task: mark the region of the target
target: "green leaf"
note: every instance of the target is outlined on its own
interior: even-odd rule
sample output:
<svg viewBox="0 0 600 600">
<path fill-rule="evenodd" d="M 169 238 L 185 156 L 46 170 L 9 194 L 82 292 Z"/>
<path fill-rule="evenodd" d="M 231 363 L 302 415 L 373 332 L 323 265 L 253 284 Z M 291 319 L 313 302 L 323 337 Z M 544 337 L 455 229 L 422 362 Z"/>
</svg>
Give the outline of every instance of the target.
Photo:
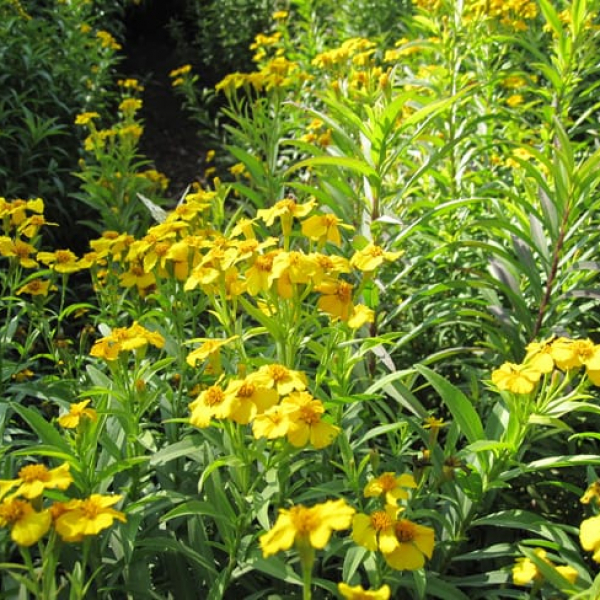
<svg viewBox="0 0 600 600">
<path fill-rule="evenodd" d="M 422 376 L 426 378 L 438 393 L 450 411 L 454 419 L 471 445 L 485 438 L 483 426 L 481 421 L 470 400 L 458 389 L 441 376 L 430 369 L 418 363 L 415 368 Z"/>
</svg>

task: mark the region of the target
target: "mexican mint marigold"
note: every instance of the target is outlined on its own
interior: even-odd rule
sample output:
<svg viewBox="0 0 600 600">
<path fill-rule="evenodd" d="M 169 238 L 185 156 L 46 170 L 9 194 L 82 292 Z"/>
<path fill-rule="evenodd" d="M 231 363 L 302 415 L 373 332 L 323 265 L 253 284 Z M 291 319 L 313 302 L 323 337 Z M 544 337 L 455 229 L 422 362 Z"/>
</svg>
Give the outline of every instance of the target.
<svg viewBox="0 0 600 600">
<path fill-rule="evenodd" d="M 51 525 L 51 514 L 46 510 L 39 512 L 35 510 L 29 501 L 13 497 L 5 498 L 0 505 L 0 527 L 9 527 L 12 540 L 19 545 L 27 547 L 32 545 L 39 541 L 47 532 Z"/>
<path fill-rule="evenodd" d="M 500 391 L 509 391 L 518 394 L 528 394 L 532 392 L 540 379 L 542 374 L 539 370 L 526 364 L 518 364 L 506 362 L 499 368 L 493 371 L 491 377 L 492 381 Z"/>
<path fill-rule="evenodd" d="M 417 486 L 413 476 L 409 474 L 403 474 L 399 476 L 392 472 L 386 472 L 379 476 L 369 481 L 364 489 L 364 497 L 382 497 L 387 505 L 396 506 L 399 499 L 407 499 L 409 495 L 407 491 L 408 488 L 416 488 Z"/>
<path fill-rule="evenodd" d="M 69 408 L 69 412 L 58 418 L 58 422 L 61 427 L 68 429 L 73 429 L 78 427 L 82 420 L 88 420 L 94 422 L 97 420 L 97 413 L 95 409 L 88 407 L 91 401 L 90 398 L 81 402 L 71 404 Z"/>
<path fill-rule="evenodd" d="M 392 591 L 388 585 L 384 585 L 376 590 L 364 590 L 361 585 L 351 586 L 342 582 L 338 584 L 338 589 L 341 595 L 347 600 L 389 600 Z"/>
<path fill-rule="evenodd" d="M 22 496 L 28 499 L 33 499 L 38 497 L 47 489 L 53 489 L 64 490 L 68 488 L 73 480 L 69 471 L 71 466 L 65 462 L 61 466 L 50 470 L 45 466 L 41 464 L 35 464 L 27 465 L 20 469 L 15 483 L 19 486 L 14 495 Z"/>
<path fill-rule="evenodd" d="M 596 515 L 583 521 L 580 526 L 580 542 L 583 549 L 587 551 L 593 551 L 593 556 L 592 557 L 595 562 L 600 563 L 600 515 Z"/>
<path fill-rule="evenodd" d="M 115 519 L 122 522 L 126 521 L 125 514 L 111 507 L 122 499 L 120 495 L 106 496 L 98 494 L 93 494 L 85 499 L 75 499 L 62 504 L 55 514 L 54 526 L 57 532 L 65 542 L 77 542 L 82 540 L 87 536 L 93 536 L 110 527 Z"/>
<path fill-rule="evenodd" d="M 273 555 L 280 551 L 289 550 L 293 545 L 323 549 L 327 544 L 333 531 L 343 530 L 350 527 L 355 510 L 342 499 L 334 500 L 308 507 L 300 504 L 287 509 L 280 509 L 278 517 L 272 529 L 260 537 L 260 544 L 264 557 Z"/>
</svg>

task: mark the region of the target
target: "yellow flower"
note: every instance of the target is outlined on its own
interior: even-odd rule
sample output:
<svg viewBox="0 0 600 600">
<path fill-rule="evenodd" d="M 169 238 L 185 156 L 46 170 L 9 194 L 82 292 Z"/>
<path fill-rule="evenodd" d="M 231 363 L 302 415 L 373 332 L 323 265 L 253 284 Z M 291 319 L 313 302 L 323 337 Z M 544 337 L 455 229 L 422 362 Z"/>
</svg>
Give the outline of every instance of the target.
<svg viewBox="0 0 600 600">
<path fill-rule="evenodd" d="M 99 357 L 109 361 L 115 360 L 122 351 L 131 351 L 139 349 L 150 344 L 158 348 L 163 348 L 165 341 L 163 336 L 157 332 L 151 331 L 142 326 L 136 321 L 130 327 L 114 328 L 108 336 L 106 336 L 95 342 L 90 351 L 91 356 Z"/>
<path fill-rule="evenodd" d="M 350 261 L 351 266 L 365 272 L 369 272 L 374 270 L 380 266 L 385 261 L 395 261 L 404 253 L 400 252 L 389 252 L 374 244 L 370 243 L 364 248 L 353 255 Z"/>
<path fill-rule="evenodd" d="M 273 207 L 266 209 L 259 209 L 257 212 L 257 217 L 263 220 L 267 226 L 271 226 L 278 217 L 281 220 L 283 233 L 288 236 L 291 231 L 292 218 L 302 218 L 308 215 L 315 205 L 316 201 L 313 199 L 304 204 L 298 204 L 293 198 L 287 198 L 277 202 Z"/>
<path fill-rule="evenodd" d="M 230 381 L 224 393 L 231 398 L 231 407 L 229 418 L 235 422 L 241 424 L 247 424 L 261 414 L 277 404 L 279 396 L 276 390 L 272 388 L 268 388 L 254 383 L 250 374 L 246 379 Z"/>
<path fill-rule="evenodd" d="M 300 504 L 287 509 L 280 509 L 277 520 L 271 530 L 261 536 L 259 542 L 265 558 L 278 552 L 290 549 L 294 543 L 301 546 L 310 546 L 314 548 L 321 549 L 327 545 L 333 531 L 346 529 L 350 526 L 355 510 L 342 499 L 333 501 L 329 501 L 309 507 Z"/>
<path fill-rule="evenodd" d="M 86 125 L 94 119 L 100 118 L 100 114 L 97 112 L 85 112 L 78 115 L 75 120 L 75 125 Z"/>
<path fill-rule="evenodd" d="M 386 504 L 396 506 L 399 499 L 407 499 L 409 495 L 406 488 L 416 488 L 417 486 L 413 476 L 409 474 L 404 474 L 397 476 L 392 472 L 386 472 L 367 483 L 363 492 L 365 497 L 378 497 L 383 496 Z"/>
<path fill-rule="evenodd" d="M 600 500 L 600 480 L 598 480 L 589 485 L 582 497 L 580 499 L 581 504 L 588 504 L 593 500 L 595 500 L 597 504 Z"/>
<path fill-rule="evenodd" d="M 29 294 L 33 296 L 47 296 L 50 290 L 54 291 L 58 288 L 48 280 L 42 280 L 41 278 L 37 278 L 30 281 L 26 284 L 19 288 L 16 292 L 17 295 L 25 294 Z"/>
<path fill-rule="evenodd" d="M 517 585 L 524 586 L 533 583 L 540 583 L 543 579 L 543 574 L 534 561 L 528 557 L 521 557 L 516 559 L 516 563 L 512 570 L 513 582 Z M 547 557 L 545 550 L 538 548 L 533 551 L 535 556 L 545 563 L 552 567 L 563 577 L 571 583 L 575 582 L 578 576 L 578 572 L 571 566 L 555 566 Z"/>
<path fill-rule="evenodd" d="M 562 337 L 553 341 L 551 348 L 551 354 L 556 363 L 557 367 L 562 370 L 571 370 L 582 366 L 586 366 L 588 370 L 595 371 L 600 370 L 600 347 L 595 344 L 589 339 L 577 339 L 573 340 Z"/>
<path fill-rule="evenodd" d="M 334 320 L 337 319 L 347 322 L 354 313 L 353 296 L 353 286 L 349 283 L 342 280 L 328 280 L 323 282 L 315 288 L 323 295 L 317 300 L 317 305 L 320 310 L 329 314 Z"/>
<path fill-rule="evenodd" d="M 359 304 L 354 306 L 353 310 L 347 321 L 349 327 L 353 329 L 357 329 L 368 323 L 373 323 L 375 320 L 375 314 L 373 310 L 362 304 Z"/>
<path fill-rule="evenodd" d="M 256 416 L 252 424 L 253 434 L 256 439 L 262 438 L 273 439 L 284 437 L 288 432 L 290 425 L 290 420 L 289 416 L 290 408 L 279 405 L 275 405 Z"/>
<path fill-rule="evenodd" d="M 499 368 L 493 371 L 491 377 L 492 381 L 497 388 L 502 391 L 507 390 L 519 394 L 528 394 L 532 392 L 541 377 L 541 372 L 533 367 L 526 364 L 517 364 L 506 362 Z"/>
<path fill-rule="evenodd" d="M 339 246 L 341 245 L 341 238 L 339 228 L 340 226 L 347 229 L 352 229 L 351 226 L 343 224 L 341 219 L 330 213 L 325 214 L 314 215 L 303 221 L 301 229 L 303 234 L 310 239 L 318 241 L 319 245 L 324 245 L 327 241 Z"/>
<path fill-rule="evenodd" d="M 523 362 L 545 374 L 552 372 L 554 368 L 554 359 L 552 355 L 552 344 L 555 338 L 551 338 L 538 342 L 531 342 L 526 347 L 527 352 Z"/>
<path fill-rule="evenodd" d="M 10 527 L 12 540 L 20 546 L 31 546 L 40 540 L 47 532 L 51 525 L 51 514 L 46 510 L 40 512 L 36 511 L 28 501 L 12 497 L 3 500 L 0 506 L 0 527 Z"/>
<path fill-rule="evenodd" d="M 290 422 L 287 434 L 288 441 L 295 447 L 303 447 L 310 443 L 316 450 L 329 446 L 339 433 L 339 428 L 322 420 L 322 416 L 325 410 L 321 401 L 312 397 L 310 393 L 303 391 L 295 391 L 281 401 L 282 409 L 289 409 L 288 417 Z"/>
<path fill-rule="evenodd" d="M 61 427 L 69 429 L 77 428 L 79 425 L 82 419 L 87 419 L 91 421 L 97 421 L 97 414 L 96 410 L 92 408 L 88 408 L 88 404 L 92 401 L 88 399 L 81 402 L 71 404 L 69 408 L 69 412 L 58 418 L 58 422 Z"/>
<path fill-rule="evenodd" d="M 186 361 L 191 367 L 195 367 L 198 361 L 203 361 L 210 358 L 212 356 L 218 355 L 221 347 L 228 344 L 238 338 L 239 336 L 235 335 L 225 339 L 214 339 L 202 338 L 192 341 L 203 341 L 202 345 L 188 354 Z"/>
<path fill-rule="evenodd" d="M 57 532 L 65 542 L 80 542 L 85 536 L 96 535 L 111 526 L 116 519 L 122 522 L 126 521 L 125 514 L 111 507 L 122 499 L 120 495 L 106 496 L 98 494 L 93 494 L 84 500 L 78 499 L 72 500 L 63 504 L 59 515 L 55 517 L 54 525 Z"/>
<path fill-rule="evenodd" d="M 62 250 L 57 250 L 54 252 L 38 252 L 37 259 L 44 264 L 49 266 L 58 273 L 67 274 L 77 272 L 87 267 L 85 261 L 79 260 L 75 254 L 70 250 L 64 249 Z"/>
<path fill-rule="evenodd" d="M 19 265 L 25 268 L 34 268 L 38 266 L 38 263 L 30 256 L 36 253 L 37 249 L 33 245 L 18 239 L 14 240 L 7 236 L 0 236 L 0 256 L 12 258 L 16 258 Z"/>
<path fill-rule="evenodd" d="M 384 585 L 380 588 L 376 590 L 365 590 L 359 585 L 352 587 L 343 582 L 338 584 L 338 590 L 343 597 L 348 600 L 389 600 L 392 591 L 388 585 Z"/>
<path fill-rule="evenodd" d="M 253 375 L 253 382 L 269 388 L 275 388 L 280 396 L 285 396 L 294 391 L 301 391 L 305 389 L 307 381 L 304 373 L 299 371 L 293 370 L 278 364 L 262 365 Z"/>
<path fill-rule="evenodd" d="M 213 417 L 220 419 L 228 418 L 231 410 L 232 397 L 225 395 L 224 391 L 220 385 L 213 385 L 200 393 L 196 400 L 189 404 L 189 408 L 191 412 L 190 423 L 195 426 L 201 428 L 205 428 L 209 426 L 210 422 Z"/>
<path fill-rule="evenodd" d="M 600 563 L 600 515 L 596 515 L 583 521 L 580 526 L 580 542 L 583 549 L 594 553 L 592 557 L 595 562 Z"/>
<path fill-rule="evenodd" d="M 68 488 L 74 479 L 70 474 L 70 465 L 66 462 L 54 469 L 50 470 L 45 466 L 41 464 L 32 464 L 21 468 L 15 481 L 18 486 L 15 494 L 30 499 L 36 498 L 42 494 L 45 489 L 55 489 L 64 490 Z"/>
<path fill-rule="evenodd" d="M 396 515 L 398 511 L 397 507 L 387 506 L 385 510 L 374 511 L 371 515 L 361 514 L 354 515 L 352 537 L 357 544 L 373 551 L 380 549 L 387 563 L 393 568 L 399 570 L 414 570 L 423 567 L 426 558 L 431 558 L 434 547 L 434 532 L 431 528 L 419 525 L 407 519 L 397 519 Z"/>
</svg>

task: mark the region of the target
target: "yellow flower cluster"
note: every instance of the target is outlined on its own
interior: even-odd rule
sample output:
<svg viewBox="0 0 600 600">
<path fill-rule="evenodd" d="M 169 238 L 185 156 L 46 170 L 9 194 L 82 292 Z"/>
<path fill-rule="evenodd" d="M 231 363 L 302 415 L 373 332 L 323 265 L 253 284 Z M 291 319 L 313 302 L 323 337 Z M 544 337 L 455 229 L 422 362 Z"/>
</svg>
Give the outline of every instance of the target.
<svg viewBox="0 0 600 600">
<path fill-rule="evenodd" d="M 503 25 L 518 31 L 523 31 L 527 29 L 526 21 L 530 21 L 536 18 L 538 11 L 537 3 L 533 0 L 469 0 L 465 5 L 465 15 L 467 19 L 472 18 L 489 18 L 497 20 Z"/>
<path fill-rule="evenodd" d="M 491 381 L 501 391 L 508 391 L 518 394 L 528 394 L 533 392 L 541 378 L 555 369 L 565 372 L 572 372 L 579 369 L 584 368 L 587 376 L 594 385 L 600 385 L 600 346 L 595 344 L 589 339 L 571 339 L 562 337 L 531 343 L 526 348 L 527 352 L 524 361 L 520 364 L 507 362 L 492 372 Z"/>
<path fill-rule="evenodd" d="M 254 437 L 271 439 L 286 438 L 293 447 L 301 448 L 310 445 L 318 450 L 331 444 L 339 432 L 339 428 L 326 421 L 324 404 L 306 391 L 307 382 L 304 374 L 277 364 L 269 364 L 261 367 L 255 372 L 242 379 L 233 379 L 225 386 L 218 383 L 203 390 L 189 406 L 191 412 L 190 423 L 199 428 L 209 427 L 212 418 L 225 419 L 244 425 L 251 423 Z M 194 351 L 188 358 L 188 362 L 196 362 L 199 356 L 198 351 Z M 211 344 L 212 355 L 220 349 L 220 344 Z M 199 350 L 206 346 L 206 341 Z"/>
<path fill-rule="evenodd" d="M 123 352 L 129 352 L 143 348 L 150 344 L 158 348 L 162 348 L 165 342 L 164 337 L 157 332 L 150 331 L 135 321 L 130 327 L 114 328 L 109 335 L 103 337 L 95 342 L 90 351 L 90 355 L 109 361 L 117 360 Z"/>
<path fill-rule="evenodd" d="M 188 195 L 184 201 L 160 223 L 150 228 L 143 238 L 136 240 L 125 234 L 107 232 L 99 239 L 91 242 L 92 251 L 83 258 L 92 264 L 98 286 L 105 285 L 108 277 L 118 272 L 120 286 L 137 289 L 143 297 L 153 290 L 159 278 L 172 278 L 183 283 L 186 293 L 199 289 L 209 296 L 226 293 L 227 300 L 247 293 L 268 315 L 277 312 L 279 303 L 307 297 L 311 292 L 318 293 L 317 307 L 333 321 L 342 321 L 355 329 L 374 320 L 374 312 L 369 308 L 356 302 L 355 282 L 347 278 L 370 277 L 383 263 L 396 261 L 402 253 L 388 251 L 372 243 L 355 252 L 349 259 L 333 254 L 325 254 L 324 250 L 341 246 L 342 231 L 352 229 L 331 213 L 311 214 L 315 206 L 314 201 L 301 204 L 290 198 L 279 201 L 270 208 L 259 210 L 255 220 L 241 219 L 227 236 L 211 229 L 205 221 L 205 215 L 216 192 L 200 191 Z M 284 248 L 277 247 L 278 237 L 265 237 L 261 242 L 255 237 L 256 221 L 271 227 L 280 226 Z M 287 249 L 297 220 L 305 243 L 317 245 L 315 251 L 307 252 L 302 249 Z"/>
<path fill-rule="evenodd" d="M 0 527 L 9 527 L 12 540 L 19 545 L 27 547 L 37 543 L 53 527 L 64 542 L 81 542 L 85 537 L 96 535 L 111 526 L 115 519 L 125 522 L 125 514 L 110 507 L 122 500 L 120 496 L 104 496 L 96 493 L 84 499 L 72 499 L 64 502 L 56 501 L 48 506 L 44 506 L 42 497 L 46 490 L 67 490 L 73 481 L 68 462 L 50 470 L 43 464 L 28 464 L 19 470 L 17 478 L 10 480 L 0 480 Z"/>
<path fill-rule="evenodd" d="M 519 557 L 512 571 L 513 580 L 516 585 L 524 586 L 533 583 L 540 584 L 544 578 L 542 573 L 535 561 L 528 557 Z M 547 554 L 545 550 L 538 548 L 533 551 L 534 556 L 545 564 L 555 569 L 557 573 L 571 583 L 575 582 L 578 576 L 577 570 L 570 566 L 556 566 L 547 558 Z"/>
<path fill-rule="evenodd" d="M 413 475 L 405 474 L 398 476 L 392 472 L 386 472 L 367 483 L 363 492 L 365 497 L 378 497 L 383 507 L 368 514 L 359 513 L 354 516 L 352 526 L 352 537 L 355 543 L 372 551 L 380 551 L 389 567 L 399 570 L 415 570 L 423 567 L 426 559 L 431 558 L 434 548 L 434 529 L 418 524 L 400 515 L 405 509 L 398 506 L 398 500 L 405 500 L 409 498 L 408 489 L 417 488 Z"/>
</svg>

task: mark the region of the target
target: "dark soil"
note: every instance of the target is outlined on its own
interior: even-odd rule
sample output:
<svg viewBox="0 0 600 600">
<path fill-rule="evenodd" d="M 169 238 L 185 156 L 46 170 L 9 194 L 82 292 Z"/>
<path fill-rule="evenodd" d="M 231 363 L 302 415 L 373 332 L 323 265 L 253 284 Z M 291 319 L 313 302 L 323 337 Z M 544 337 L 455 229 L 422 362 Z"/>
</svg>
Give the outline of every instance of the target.
<svg viewBox="0 0 600 600">
<path fill-rule="evenodd" d="M 143 94 L 143 107 L 140 113 L 144 123 L 144 134 L 141 139 L 140 152 L 152 162 L 155 168 L 169 178 L 170 184 L 166 194 L 174 201 L 179 199 L 189 184 L 200 180 L 205 152 L 198 134 L 196 126 L 182 109 L 181 102 L 171 85 L 170 71 L 182 66 L 174 44 L 167 30 L 169 15 L 154 14 L 144 20 L 133 14 L 126 22 L 126 40 L 123 48 L 124 58 L 119 70 L 122 77 L 135 77 L 146 87 Z"/>
</svg>

